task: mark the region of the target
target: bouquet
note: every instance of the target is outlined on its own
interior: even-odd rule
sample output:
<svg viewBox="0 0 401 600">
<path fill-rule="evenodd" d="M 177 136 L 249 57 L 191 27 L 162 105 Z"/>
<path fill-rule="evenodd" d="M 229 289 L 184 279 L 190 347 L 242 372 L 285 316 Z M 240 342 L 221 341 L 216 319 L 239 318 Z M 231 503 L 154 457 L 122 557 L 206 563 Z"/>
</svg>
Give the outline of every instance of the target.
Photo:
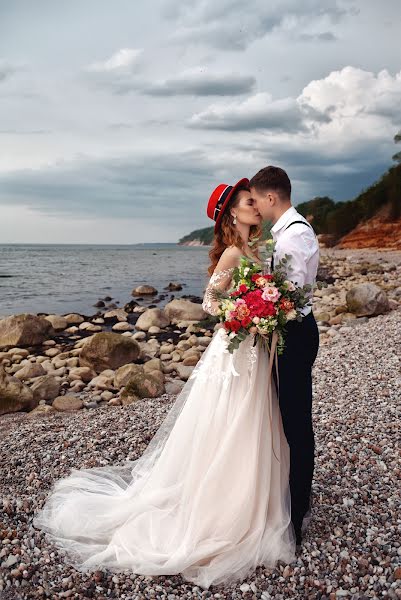
<svg viewBox="0 0 401 600">
<path fill-rule="evenodd" d="M 268 264 L 274 250 L 274 240 L 267 240 L 264 252 L 264 259 L 260 264 L 245 256 L 241 257 L 239 266 L 234 269 L 233 276 L 233 287 L 227 292 L 215 291 L 215 296 L 219 303 L 219 309 L 218 316 L 229 336 L 228 350 L 232 353 L 248 335 L 254 334 L 254 345 L 259 342 L 270 350 L 273 332 L 277 334 L 277 353 L 282 355 L 285 345 L 285 325 L 292 320 L 302 321 L 301 309 L 307 305 L 311 305 L 310 299 L 312 286 L 308 284 L 301 287 L 287 279 L 287 271 L 291 256 L 286 254 L 278 263 L 272 272 Z"/>
</svg>

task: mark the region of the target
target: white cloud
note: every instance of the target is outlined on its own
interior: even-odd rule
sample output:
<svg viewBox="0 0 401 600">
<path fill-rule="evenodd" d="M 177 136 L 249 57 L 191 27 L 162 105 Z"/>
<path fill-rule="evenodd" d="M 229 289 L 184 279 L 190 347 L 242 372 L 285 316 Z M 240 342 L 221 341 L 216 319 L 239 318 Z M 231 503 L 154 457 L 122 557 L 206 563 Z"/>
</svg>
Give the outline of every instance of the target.
<svg viewBox="0 0 401 600">
<path fill-rule="evenodd" d="M 112 55 L 109 59 L 102 61 L 91 63 L 87 68 L 88 71 L 99 73 L 106 72 L 104 73 L 117 72 L 131 72 L 137 69 L 144 49 L 122 48 Z"/>
</svg>

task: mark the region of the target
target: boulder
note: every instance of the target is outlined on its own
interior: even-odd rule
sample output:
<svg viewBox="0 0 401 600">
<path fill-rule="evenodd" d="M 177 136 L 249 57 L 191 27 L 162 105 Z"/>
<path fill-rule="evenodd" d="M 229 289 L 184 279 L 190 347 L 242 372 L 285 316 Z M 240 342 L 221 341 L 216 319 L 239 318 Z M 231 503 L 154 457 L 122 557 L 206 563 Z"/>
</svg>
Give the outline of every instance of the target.
<svg viewBox="0 0 401 600">
<path fill-rule="evenodd" d="M 389 303 L 386 293 L 378 286 L 369 282 L 367 283 L 362 283 L 350 289 L 346 295 L 346 301 L 349 312 L 353 313 L 357 316 L 373 316 L 386 313 L 390 310 Z"/>
<path fill-rule="evenodd" d="M 90 382 L 96 375 L 95 371 L 88 367 L 75 367 L 70 369 L 68 376 L 68 381 L 73 381 L 80 380 L 86 383 Z"/>
<path fill-rule="evenodd" d="M 0 415 L 10 413 L 21 411 L 29 411 L 36 407 L 38 403 L 35 399 L 31 389 L 14 376 L 8 374 L 2 365 L 0 365 Z"/>
<path fill-rule="evenodd" d="M 142 398 L 156 398 L 163 394 L 165 391 L 164 383 L 162 382 L 151 374 L 143 372 L 144 373 L 138 373 L 131 377 L 124 390 L 125 394 Z"/>
<path fill-rule="evenodd" d="M 83 322 L 84 322 L 84 317 L 76 313 L 72 313 L 64 315 L 64 318 L 68 324 L 69 325 L 78 325 Z"/>
<path fill-rule="evenodd" d="M 193 366 L 188 366 L 182 364 L 182 363 L 178 363 L 174 366 L 181 380 L 187 381 L 191 375 L 195 367 Z"/>
<path fill-rule="evenodd" d="M 79 410 L 83 408 L 83 403 L 81 399 L 75 396 L 69 395 L 65 395 L 63 396 L 59 396 L 53 401 L 52 406 L 55 410 L 62 412 L 67 412 Z"/>
<path fill-rule="evenodd" d="M 33 393 L 35 401 L 38 402 L 41 400 L 50 401 L 57 397 L 59 395 L 61 386 L 59 381 L 55 379 L 55 377 L 49 374 L 46 374 L 36 379 L 34 383 L 29 387 Z"/>
<path fill-rule="evenodd" d="M 32 346 L 42 344 L 47 338 L 55 333 L 50 322 L 43 317 L 26 313 L 8 316 L 0 320 L 0 347 L 15 346 L 19 345 L 24 346 Z"/>
<path fill-rule="evenodd" d="M 117 309 L 111 310 L 107 312 L 103 315 L 104 320 L 112 320 L 117 319 L 117 321 L 122 322 L 126 321 L 128 316 L 128 314 L 123 308 L 119 308 Z"/>
<path fill-rule="evenodd" d="M 155 326 L 160 328 L 164 328 L 170 324 L 170 320 L 162 309 L 156 308 L 151 308 L 142 313 L 138 319 L 135 325 L 137 329 L 144 331 L 149 331 L 150 327 Z"/>
<path fill-rule="evenodd" d="M 147 285 L 142 285 L 137 287 L 131 292 L 132 297 L 133 296 L 152 295 L 153 295 L 158 293 L 157 289 L 151 286 Z"/>
<path fill-rule="evenodd" d="M 136 361 L 140 353 L 139 343 L 130 337 L 123 336 L 119 334 L 107 332 L 102 332 L 95 334 L 86 340 L 82 348 L 79 358 L 79 363 L 81 367 L 89 367 L 97 373 L 109 368 L 114 370 L 126 364 Z"/>
<path fill-rule="evenodd" d="M 46 371 L 40 363 L 32 363 L 30 362 L 26 364 L 15 373 L 15 377 L 21 380 L 29 379 L 41 376 L 46 374 Z"/>
<path fill-rule="evenodd" d="M 128 364 L 121 367 L 115 372 L 114 379 L 114 385 L 116 388 L 120 388 L 126 385 L 130 379 L 130 378 L 139 373 L 140 374 L 145 372 L 143 366 L 135 364 Z"/>
<path fill-rule="evenodd" d="M 48 315 L 44 317 L 44 318 L 50 322 L 55 332 L 56 331 L 61 331 L 65 330 L 68 326 L 68 323 L 65 317 L 53 314 L 52 315 Z"/>
<path fill-rule="evenodd" d="M 160 359 L 159 358 L 155 358 L 150 360 L 144 364 L 143 368 L 145 372 L 149 372 L 157 370 L 160 371 L 162 370 L 162 364 Z"/>
<path fill-rule="evenodd" d="M 165 306 L 165 313 L 172 323 L 177 323 L 183 321 L 199 321 L 204 319 L 207 317 L 207 313 L 203 309 L 201 304 L 195 303 L 185 299 L 174 299 Z"/>
</svg>

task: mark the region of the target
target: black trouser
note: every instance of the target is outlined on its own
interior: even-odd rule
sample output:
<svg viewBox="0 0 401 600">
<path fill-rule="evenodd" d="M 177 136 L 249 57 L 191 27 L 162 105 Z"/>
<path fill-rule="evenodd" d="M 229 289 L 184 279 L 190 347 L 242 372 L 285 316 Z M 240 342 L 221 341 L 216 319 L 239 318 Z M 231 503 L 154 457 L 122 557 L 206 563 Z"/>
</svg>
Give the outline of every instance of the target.
<svg viewBox="0 0 401 600">
<path fill-rule="evenodd" d="M 315 446 L 312 422 L 312 379 L 311 372 L 319 347 L 319 331 L 312 311 L 300 322 L 295 320 L 287 323 L 284 354 L 278 356 L 279 386 L 279 402 L 284 430 L 290 449 L 290 480 L 291 502 L 291 516 L 295 531 L 300 533 L 303 517 L 310 507 L 312 482 L 314 467 L 314 452 Z"/>
</svg>

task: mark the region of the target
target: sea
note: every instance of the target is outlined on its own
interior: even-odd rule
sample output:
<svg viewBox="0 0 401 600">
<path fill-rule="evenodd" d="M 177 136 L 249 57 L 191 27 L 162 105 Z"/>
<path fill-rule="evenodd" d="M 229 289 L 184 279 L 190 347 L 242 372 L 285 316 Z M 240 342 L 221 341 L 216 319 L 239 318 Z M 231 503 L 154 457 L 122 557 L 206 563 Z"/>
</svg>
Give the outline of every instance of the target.
<svg viewBox="0 0 401 600">
<path fill-rule="evenodd" d="M 209 264 L 208 247 L 191 247 L 166 243 L 160 244 L 111 245 L 58 244 L 0 244 L 0 318 L 13 314 L 32 313 L 65 314 L 75 312 L 87 316 L 94 315 L 99 309 L 93 304 L 109 295 L 113 301 L 119 308 L 134 298 L 130 292 L 136 287 L 143 284 L 151 285 L 167 296 L 157 305 L 161 307 L 171 299 L 171 293 L 163 289 L 171 282 L 183 285 L 182 291 L 172 293 L 177 297 L 185 295 L 202 296 L 208 280 L 207 268 Z M 150 297 L 140 304 L 150 304 L 155 297 Z"/>
</svg>

